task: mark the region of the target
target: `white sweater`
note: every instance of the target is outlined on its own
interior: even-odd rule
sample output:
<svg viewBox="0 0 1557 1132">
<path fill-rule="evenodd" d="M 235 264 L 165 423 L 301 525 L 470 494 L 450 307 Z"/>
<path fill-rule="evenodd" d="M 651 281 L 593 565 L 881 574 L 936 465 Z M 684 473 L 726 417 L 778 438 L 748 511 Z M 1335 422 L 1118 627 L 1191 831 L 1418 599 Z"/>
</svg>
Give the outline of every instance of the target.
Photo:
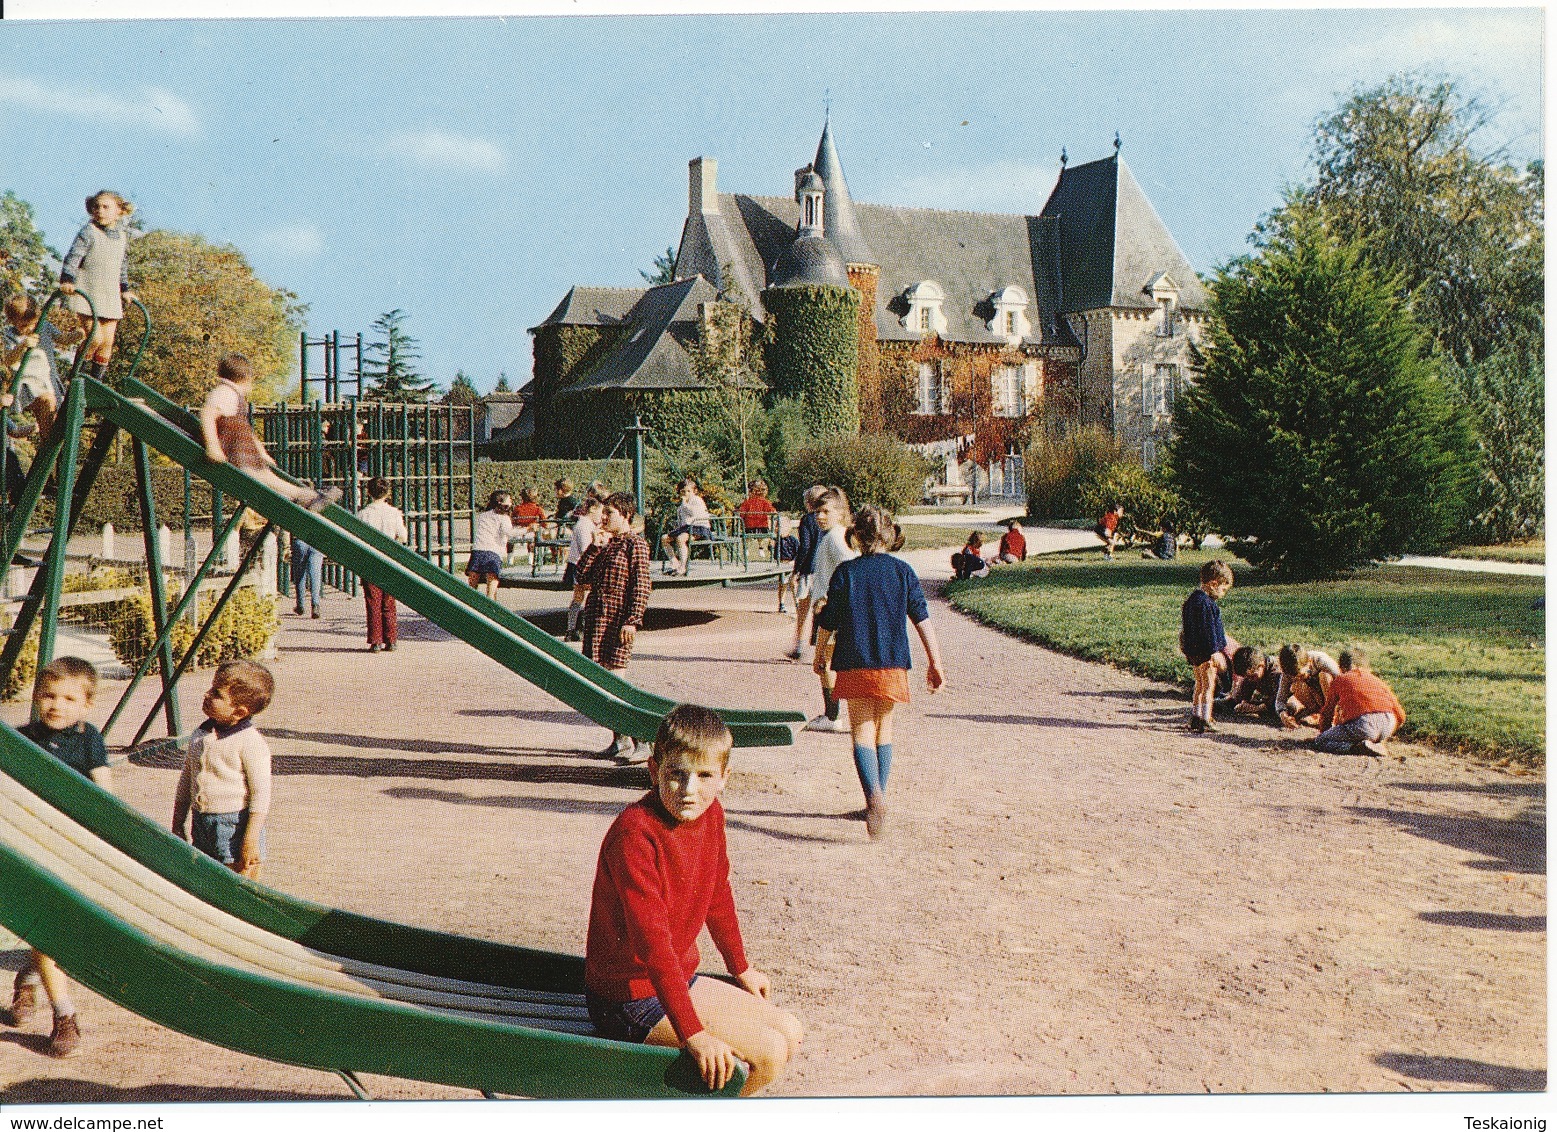
<svg viewBox="0 0 1557 1132">
<path fill-rule="evenodd" d="M 247 810 L 254 815 L 268 814 L 271 798 L 271 752 L 259 730 L 246 720 L 224 735 L 218 736 L 214 724 L 207 720 L 194 732 L 181 774 L 181 788 L 186 790 L 194 809 L 201 813 L 231 813 Z"/>
</svg>

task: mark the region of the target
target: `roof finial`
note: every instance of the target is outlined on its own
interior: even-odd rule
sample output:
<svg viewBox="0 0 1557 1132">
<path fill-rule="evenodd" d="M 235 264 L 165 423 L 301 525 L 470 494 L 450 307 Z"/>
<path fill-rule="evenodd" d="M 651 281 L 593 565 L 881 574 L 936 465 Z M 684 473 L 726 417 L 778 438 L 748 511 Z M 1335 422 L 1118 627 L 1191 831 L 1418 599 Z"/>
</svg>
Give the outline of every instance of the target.
<svg viewBox="0 0 1557 1132">
<path fill-rule="evenodd" d="M 1062 146 L 1062 150 L 1060 159 L 1062 168 L 1062 170 L 1066 167 L 1068 160 L 1068 155 L 1065 147 Z"/>
<path fill-rule="evenodd" d="M 824 88 L 824 128 L 830 121 L 830 88 Z"/>
<path fill-rule="evenodd" d="M 1117 130 L 1116 131 L 1113 144 L 1116 154 L 1117 155 L 1121 147 L 1121 143 L 1120 136 Z"/>
</svg>

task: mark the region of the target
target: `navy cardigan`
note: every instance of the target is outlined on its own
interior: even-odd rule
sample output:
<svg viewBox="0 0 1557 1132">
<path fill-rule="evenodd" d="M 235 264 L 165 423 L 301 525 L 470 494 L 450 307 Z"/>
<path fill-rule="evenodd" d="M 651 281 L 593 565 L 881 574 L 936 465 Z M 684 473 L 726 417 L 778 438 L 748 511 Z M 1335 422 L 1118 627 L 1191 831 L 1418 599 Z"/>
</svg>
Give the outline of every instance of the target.
<svg viewBox="0 0 1557 1132">
<path fill-rule="evenodd" d="M 841 563 L 834 572 L 819 625 L 837 635 L 832 664 L 834 671 L 865 669 L 912 669 L 907 627 L 909 619 L 917 625 L 929 617 L 928 605 L 917 575 L 905 561 L 885 553 L 875 553 Z"/>
</svg>

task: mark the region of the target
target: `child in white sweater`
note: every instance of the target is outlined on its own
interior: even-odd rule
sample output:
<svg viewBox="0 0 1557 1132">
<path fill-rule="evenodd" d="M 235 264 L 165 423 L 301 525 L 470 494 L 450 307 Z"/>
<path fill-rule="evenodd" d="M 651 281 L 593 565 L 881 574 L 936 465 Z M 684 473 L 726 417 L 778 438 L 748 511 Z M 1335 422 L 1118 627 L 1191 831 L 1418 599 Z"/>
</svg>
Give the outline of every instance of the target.
<svg viewBox="0 0 1557 1132">
<path fill-rule="evenodd" d="M 269 705 L 274 687 L 272 674 L 262 665 L 250 660 L 232 660 L 219 666 L 201 707 L 207 719 L 194 732 L 177 787 L 172 824 L 172 832 L 243 876 L 256 878 L 264 855 L 264 828 L 271 801 L 271 755 L 267 744 L 251 719 Z"/>
</svg>

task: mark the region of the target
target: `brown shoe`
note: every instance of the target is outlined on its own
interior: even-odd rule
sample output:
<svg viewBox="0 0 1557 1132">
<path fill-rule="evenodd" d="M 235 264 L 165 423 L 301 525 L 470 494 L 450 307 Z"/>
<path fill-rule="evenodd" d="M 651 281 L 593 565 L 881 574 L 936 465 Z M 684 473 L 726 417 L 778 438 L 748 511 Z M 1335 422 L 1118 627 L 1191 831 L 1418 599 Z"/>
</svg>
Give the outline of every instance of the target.
<svg viewBox="0 0 1557 1132">
<path fill-rule="evenodd" d="M 60 1058 L 67 1057 L 78 1048 L 81 1038 L 80 1031 L 75 1014 L 63 1016 L 56 1016 L 47 1051 L 50 1057 Z"/>
<path fill-rule="evenodd" d="M 14 1027 L 24 1027 L 36 1012 L 38 1003 L 38 986 L 34 983 L 22 981 L 19 975 L 14 991 L 12 1003 L 9 1014 L 9 1024 Z"/>
<path fill-rule="evenodd" d="M 871 796 L 868 800 L 865 815 L 868 836 L 873 840 L 879 839 L 885 832 L 886 806 L 884 795 L 877 794 Z"/>
</svg>

